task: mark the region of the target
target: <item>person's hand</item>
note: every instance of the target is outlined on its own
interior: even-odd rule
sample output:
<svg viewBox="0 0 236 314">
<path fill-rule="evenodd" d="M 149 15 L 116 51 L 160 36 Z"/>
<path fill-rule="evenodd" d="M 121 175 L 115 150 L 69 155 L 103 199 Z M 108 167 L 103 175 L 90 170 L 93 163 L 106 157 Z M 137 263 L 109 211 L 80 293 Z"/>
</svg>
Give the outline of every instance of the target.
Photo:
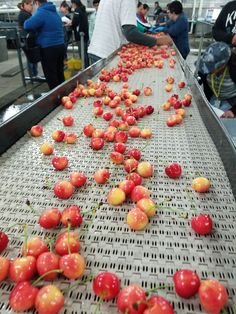
<svg viewBox="0 0 236 314">
<path fill-rule="evenodd" d="M 234 35 L 232 39 L 232 45 L 235 45 L 236 47 L 236 35 Z"/>
<path fill-rule="evenodd" d="M 171 46 L 173 43 L 172 38 L 171 40 L 170 36 L 164 35 L 165 36 L 161 36 L 157 38 L 157 45 L 161 46 L 164 45 Z"/>
<path fill-rule="evenodd" d="M 234 118 L 235 117 L 234 113 L 230 110 L 227 111 L 226 111 L 222 114 L 221 118 Z"/>
</svg>

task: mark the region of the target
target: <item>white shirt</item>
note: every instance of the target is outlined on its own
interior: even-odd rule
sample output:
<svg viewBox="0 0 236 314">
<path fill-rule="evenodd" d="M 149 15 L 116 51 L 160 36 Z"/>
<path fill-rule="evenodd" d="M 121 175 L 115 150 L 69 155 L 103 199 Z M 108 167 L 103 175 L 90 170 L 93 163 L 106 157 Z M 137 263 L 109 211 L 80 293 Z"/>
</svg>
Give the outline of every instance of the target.
<svg viewBox="0 0 236 314">
<path fill-rule="evenodd" d="M 101 0 L 98 9 L 95 24 L 94 31 L 92 37 L 91 42 L 88 48 L 88 52 L 97 56 L 101 58 L 106 58 L 123 44 L 126 42 L 125 38 L 122 31 L 122 25 L 136 25 L 136 4 L 135 0 Z"/>
</svg>

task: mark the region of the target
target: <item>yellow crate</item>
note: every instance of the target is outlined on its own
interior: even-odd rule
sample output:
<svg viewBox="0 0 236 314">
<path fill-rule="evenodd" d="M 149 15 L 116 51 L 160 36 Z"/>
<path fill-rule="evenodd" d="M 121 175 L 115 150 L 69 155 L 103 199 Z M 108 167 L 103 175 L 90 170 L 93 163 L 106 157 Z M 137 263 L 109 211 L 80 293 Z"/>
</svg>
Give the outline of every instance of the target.
<svg viewBox="0 0 236 314">
<path fill-rule="evenodd" d="M 69 80 L 67 79 L 71 78 L 72 74 L 72 71 L 68 70 L 65 70 L 64 73 L 65 80 Z"/>
</svg>

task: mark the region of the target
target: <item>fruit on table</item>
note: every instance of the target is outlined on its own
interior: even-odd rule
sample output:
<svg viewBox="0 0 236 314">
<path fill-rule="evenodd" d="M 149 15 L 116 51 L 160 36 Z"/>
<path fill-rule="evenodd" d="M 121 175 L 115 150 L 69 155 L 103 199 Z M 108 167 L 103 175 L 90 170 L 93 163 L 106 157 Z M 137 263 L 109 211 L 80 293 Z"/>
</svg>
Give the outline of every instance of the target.
<svg viewBox="0 0 236 314">
<path fill-rule="evenodd" d="M 142 314 L 147 307 L 146 300 L 146 295 L 144 290 L 139 286 L 135 284 L 133 284 L 126 287 L 125 287 L 119 292 L 117 300 L 117 304 L 118 308 L 121 313 L 138 314 Z"/>
<path fill-rule="evenodd" d="M 56 130 L 54 131 L 53 131 L 51 135 L 54 141 L 58 142 L 62 142 L 64 140 L 65 134 L 62 130 Z"/>
<path fill-rule="evenodd" d="M 0 282 L 6 279 L 7 278 L 10 266 L 10 260 L 8 258 L 1 256 L 0 257 Z"/>
<path fill-rule="evenodd" d="M 120 205 L 125 201 L 126 197 L 125 193 L 122 189 L 118 188 L 112 188 L 108 194 L 107 199 L 109 205 L 114 205 L 112 206 Z"/>
<path fill-rule="evenodd" d="M 79 172 L 74 172 L 70 174 L 70 181 L 72 185 L 78 188 L 81 187 L 86 184 L 87 178 L 83 173 Z"/>
<path fill-rule="evenodd" d="M 100 184 L 104 184 L 109 180 L 110 176 L 109 170 L 107 169 L 99 169 L 101 170 L 97 170 L 94 175 L 94 179 L 96 182 L 96 183 Z"/>
<path fill-rule="evenodd" d="M 55 242 L 55 249 L 56 253 L 62 256 L 65 255 L 69 254 L 68 249 L 68 231 L 66 231 L 64 232 L 58 236 Z M 69 246 L 71 253 L 78 253 L 80 249 L 80 243 L 78 235 L 78 232 L 72 231 L 70 231 L 69 242 Z"/>
<path fill-rule="evenodd" d="M 133 158 L 137 160 L 138 162 L 141 158 L 141 153 L 140 149 L 136 148 L 131 148 L 133 149 L 130 149 L 127 153 L 126 157 L 129 158 Z"/>
<path fill-rule="evenodd" d="M 63 122 L 64 126 L 72 126 L 74 123 L 74 118 L 71 116 L 67 116 L 63 117 Z"/>
<path fill-rule="evenodd" d="M 104 114 L 103 112 L 102 118 L 107 121 L 111 120 L 113 118 L 113 114 L 110 112 L 105 112 Z"/>
<path fill-rule="evenodd" d="M 127 122 L 129 126 L 132 126 L 136 124 L 137 122 L 134 116 L 129 116 L 126 118 L 126 122 Z"/>
<path fill-rule="evenodd" d="M 28 239 L 26 247 L 25 248 L 25 244 L 22 245 L 22 250 L 21 248 L 22 255 L 33 256 L 37 259 L 39 255 L 45 252 L 48 252 L 48 247 L 46 243 L 39 237 L 38 236 L 34 236 L 34 237 Z M 26 248 L 26 252 L 25 251 Z"/>
<path fill-rule="evenodd" d="M 66 134 L 64 138 L 64 142 L 68 144 L 73 144 L 77 141 L 77 137 L 78 138 L 76 134 L 72 133 L 67 133 L 69 134 Z"/>
<path fill-rule="evenodd" d="M 62 213 L 61 217 L 61 221 L 63 225 L 67 227 L 70 222 L 71 227 L 76 227 L 80 226 L 83 220 L 82 216 L 80 212 L 80 208 L 77 206 L 70 206 L 66 208 L 65 208 Z"/>
<path fill-rule="evenodd" d="M 170 116 L 166 121 L 166 123 L 168 127 L 172 127 L 177 124 L 176 116 L 174 115 Z"/>
<path fill-rule="evenodd" d="M 118 165 L 123 163 L 124 159 L 124 158 L 123 154 L 122 154 L 118 152 L 113 152 L 111 153 L 110 154 L 110 159 L 113 163 Z"/>
<path fill-rule="evenodd" d="M 123 143 L 127 142 L 128 138 L 128 134 L 126 132 L 122 131 L 118 131 L 115 136 L 116 143 L 117 142 Z"/>
<path fill-rule="evenodd" d="M 113 147 L 115 149 L 113 150 L 122 154 L 124 153 L 126 149 L 126 145 L 123 143 L 115 143 Z"/>
<path fill-rule="evenodd" d="M 39 222 L 40 226 L 46 229 L 50 229 L 55 228 L 59 224 L 61 219 L 61 215 L 60 211 L 56 208 L 52 208 L 43 212 L 41 216 L 39 218 Z"/>
<path fill-rule="evenodd" d="M 148 218 L 145 212 L 140 209 L 137 207 L 129 211 L 128 215 L 127 216 L 127 223 L 131 229 L 138 231 L 144 229 L 148 223 Z"/>
<path fill-rule="evenodd" d="M 144 87 L 144 95 L 146 96 L 150 96 L 152 93 L 152 89 L 149 87 Z"/>
<path fill-rule="evenodd" d="M 134 172 L 131 173 L 126 176 L 126 179 L 131 180 L 135 183 L 135 186 L 143 184 L 142 183 L 142 177 L 138 174 Z"/>
<path fill-rule="evenodd" d="M 68 181 L 59 181 L 61 182 L 57 182 L 54 187 L 54 193 L 58 198 L 63 199 L 67 199 L 71 197 L 75 190 L 74 186 Z"/>
<path fill-rule="evenodd" d="M 94 126 L 92 124 L 88 124 L 84 126 L 83 131 L 84 135 L 88 137 L 92 137 L 92 135 L 95 130 Z"/>
<path fill-rule="evenodd" d="M 211 314 L 218 314 L 228 301 L 228 295 L 226 289 L 223 284 L 216 280 L 210 279 L 201 282 L 198 292 L 199 299 L 201 304 L 206 311 Z"/>
<path fill-rule="evenodd" d="M 17 258 L 11 262 L 9 270 L 9 276 L 11 280 L 17 283 L 20 282 L 29 280 L 35 275 L 36 271 L 36 258 L 32 256 L 25 256 L 27 257 L 23 257 Z"/>
<path fill-rule="evenodd" d="M 44 252 L 37 258 L 36 267 L 37 267 L 37 271 L 40 276 L 50 271 L 57 269 L 59 269 L 59 257 L 55 254 L 52 252 Z M 52 272 L 52 273 L 45 276 L 44 279 L 45 280 L 54 280 L 58 275 L 58 273 L 56 272 Z"/>
<path fill-rule="evenodd" d="M 140 136 L 141 131 L 138 127 L 134 126 L 130 128 L 128 132 L 128 133 L 131 138 L 136 138 Z"/>
<path fill-rule="evenodd" d="M 171 84 L 169 84 L 165 86 L 165 90 L 168 92 L 172 91 L 173 87 Z"/>
<path fill-rule="evenodd" d="M 142 129 L 140 133 L 140 137 L 145 138 L 143 139 L 148 139 L 152 137 L 152 133 L 151 129 L 147 128 L 143 128 L 145 129 Z"/>
<path fill-rule="evenodd" d="M 180 88 L 184 88 L 185 86 L 185 82 L 182 81 L 178 83 L 178 87 Z"/>
<path fill-rule="evenodd" d="M 9 240 L 7 234 L 2 231 L 0 231 L 0 253 L 2 253 L 6 248 L 8 244 Z"/>
<path fill-rule="evenodd" d="M 176 293 L 181 297 L 184 298 L 189 298 L 195 295 L 198 291 L 200 284 L 200 279 L 196 272 L 193 271 L 188 269 L 181 269 L 174 273 L 173 279 Z"/>
<path fill-rule="evenodd" d="M 149 298 L 147 302 L 148 302 L 148 310 L 147 308 L 144 312 L 144 314 L 174 314 L 174 311 L 172 305 L 164 298 L 160 296 L 153 296 Z"/>
<path fill-rule="evenodd" d="M 153 175 L 153 167 L 150 162 L 144 161 L 139 163 L 137 168 L 137 172 L 140 176 L 145 178 L 150 177 Z"/>
<path fill-rule="evenodd" d="M 143 198 L 148 198 L 150 197 L 150 193 L 148 189 L 146 187 L 139 185 L 138 185 L 132 190 L 131 194 L 131 198 L 133 202 L 137 202 Z"/>
<path fill-rule="evenodd" d="M 166 80 L 167 83 L 169 84 L 173 84 L 174 82 L 175 81 L 173 77 L 168 77 Z"/>
<path fill-rule="evenodd" d="M 68 165 L 68 158 L 63 156 L 64 157 L 55 156 L 52 160 L 52 164 L 55 169 L 57 170 L 61 170 L 65 169 Z"/>
<path fill-rule="evenodd" d="M 48 286 L 43 286 L 39 291 L 36 297 L 35 302 L 35 307 L 39 314 L 57 314 L 61 310 L 64 305 L 64 297 L 61 291 L 54 285 L 46 285 Z"/>
<path fill-rule="evenodd" d="M 210 187 L 210 182 L 207 178 L 203 177 L 199 177 L 195 178 L 192 182 L 192 187 L 196 192 L 203 193 L 208 191 Z"/>
<path fill-rule="evenodd" d="M 148 198 L 142 198 L 137 202 L 136 206 L 146 214 L 149 218 L 153 217 L 156 213 L 156 209 L 157 207 L 155 203 L 152 199 Z"/>
<path fill-rule="evenodd" d="M 102 138 L 96 137 L 97 138 L 92 138 L 90 142 L 90 147 L 95 150 L 99 150 L 103 148 L 104 144 L 104 140 Z"/>
<path fill-rule="evenodd" d="M 131 180 L 124 180 L 119 184 L 119 188 L 123 190 L 125 192 L 126 196 L 130 194 L 135 186 L 135 183 Z"/>
<path fill-rule="evenodd" d="M 114 299 L 118 294 L 120 290 L 120 281 L 116 274 L 115 274 L 111 272 L 102 272 L 95 277 L 93 281 L 93 285 L 92 285 L 95 295 L 99 297 L 103 300 L 108 301 Z"/>
<path fill-rule="evenodd" d="M 80 254 L 76 253 L 71 253 L 73 254 L 68 254 L 61 257 L 59 261 L 59 267 L 62 271 L 63 269 L 63 275 L 68 278 L 71 279 L 76 279 L 82 276 L 84 272 L 85 268 L 85 263 L 84 259 Z"/>
<path fill-rule="evenodd" d="M 173 178 L 173 179 L 178 178 L 180 177 L 182 173 L 182 169 L 180 165 L 181 164 L 176 163 L 173 163 L 169 164 L 169 165 L 165 167 L 165 172 L 168 177 Z"/>
<path fill-rule="evenodd" d="M 39 289 L 31 285 L 29 281 L 24 281 L 19 283 L 15 286 L 11 292 L 9 299 L 9 303 L 12 310 L 16 312 L 22 312 L 34 307 L 36 297 L 39 291 Z"/>
<path fill-rule="evenodd" d="M 104 131 L 101 129 L 95 129 L 93 133 L 92 132 L 92 137 L 95 138 L 103 138 L 104 136 Z"/>
<path fill-rule="evenodd" d="M 38 137 L 42 135 L 43 131 L 43 130 L 42 126 L 38 125 L 35 125 L 31 127 L 30 132 L 33 137 Z"/>
<path fill-rule="evenodd" d="M 154 107 L 150 105 L 148 105 L 145 109 L 147 115 L 149 115 L 153 113 L 154 111 Z"/>
<path fill-rule="evenodd" d="M 42 153 L 45 155 L 50 155 L 52 154 L 54 150 L 54 146 L 53 144 L 48 142 L 44 142 L 40 147 L 41 154 Z"/>
<path fill-rule="evenodd" d="M 211 233 L 212 231 L 213 226 L 213 222 L 210 216 L 202 213 L 197 216 L 192 218 L 191 221 L 191 226 L 193 230 L 197 233 L 201 235 L 206 235 Z"/>
<path fill-rule="evenodd" d="M 124 168 L 127 173 L 130 173 L 136 170 L 138 166 L 138 162 L 137 160 L 133 158 L 128 158 L 130 159 L 125 160 L 124 164 Z"/>
</svg>

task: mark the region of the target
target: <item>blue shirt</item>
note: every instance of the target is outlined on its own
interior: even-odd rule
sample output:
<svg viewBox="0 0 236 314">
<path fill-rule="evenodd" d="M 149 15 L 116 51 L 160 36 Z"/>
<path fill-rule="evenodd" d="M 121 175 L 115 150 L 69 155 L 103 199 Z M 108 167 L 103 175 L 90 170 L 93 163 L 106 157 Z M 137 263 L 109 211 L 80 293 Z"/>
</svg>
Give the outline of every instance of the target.
<svg viewBox="0 0 236 314">
<path fill-rule="evenodd" d="M 174 42 L 184 59 L 186 59 L 187 56 L 190 51 L 189 46 L 188 34 L 189 28 L 188 21 L 186 15 L 182 12 L 178 17 L 176 21 L 171 21 L 171 22 L 167 24 L 167 28 L 166 32 L 170 35 Z"/>
<path fill-rule="evenodd" d="M 34 15 L 24 22 L 24 29 L 36 32 L 37 39 L 36 40 L 37 44 L 43 48 L 53 46 L 60 45 L 64 43 L 64 38 L 63 27 L 61 19 L 59 15 L 56 10 L 56 6 L 50 2 L 45 2 L 40 5 Z"/>
</svg>

